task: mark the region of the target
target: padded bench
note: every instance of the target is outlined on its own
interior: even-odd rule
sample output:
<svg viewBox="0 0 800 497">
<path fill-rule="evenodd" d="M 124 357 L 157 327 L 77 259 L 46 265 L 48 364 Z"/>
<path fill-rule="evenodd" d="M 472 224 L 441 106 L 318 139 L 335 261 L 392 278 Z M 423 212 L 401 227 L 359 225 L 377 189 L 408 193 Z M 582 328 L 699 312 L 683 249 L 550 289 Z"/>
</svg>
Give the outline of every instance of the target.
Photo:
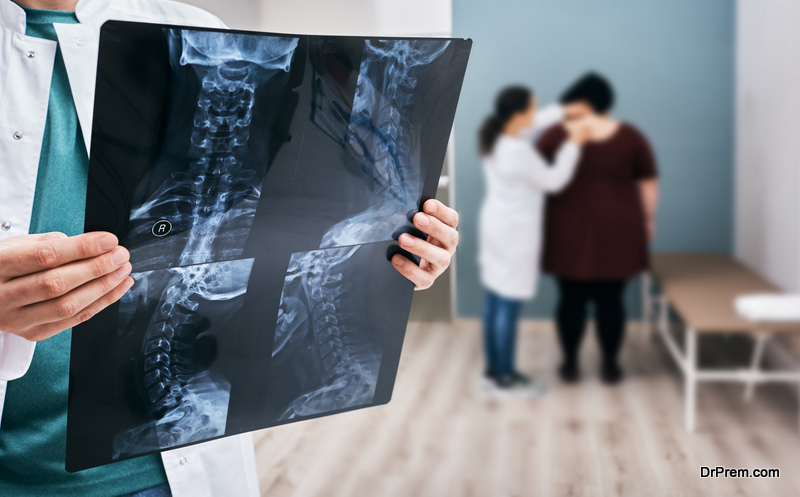
<svg viewBox="0 0 800 497">
<path fill-rule="evenodd" d="M 760 367 L 766 343 L 773 334 L 783 332 L 800 332 L 800 322 L 753 322 L 740 317 L 734 309 L 734 299 L 742 294 L 781 292 L 777 287 L 728 255 L 712 253 L 657 253 L 652 256 L 650 272 L 642 276 L 642 314 L 646 332 L 650 333 L 654 326 L 684 376 L 685 390 L 685 428 L 690 432 L 695 430 L 697 385 L 701 381 L 741 382 L 745 384 L 745 399 L 751 399 L 756 384 L 767 382 L 787 382 L 800 384 L 800 371 L 763 371 Z M 698 335 L 719 333 L 743 333 L 753 335 L 754 347 L 749 368 L 735 369 L 700 369 L 698 363 Z M 669 326 L 669 309 L 678 314 L 685 328 L 683 348 L 679 346 Z"/>
</svg>

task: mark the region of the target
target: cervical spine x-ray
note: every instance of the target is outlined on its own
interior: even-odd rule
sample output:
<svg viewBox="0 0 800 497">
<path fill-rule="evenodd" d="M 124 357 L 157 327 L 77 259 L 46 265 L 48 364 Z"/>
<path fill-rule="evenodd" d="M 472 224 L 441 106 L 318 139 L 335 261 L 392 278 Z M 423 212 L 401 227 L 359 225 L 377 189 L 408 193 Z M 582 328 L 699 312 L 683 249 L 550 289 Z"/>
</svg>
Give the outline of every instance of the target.
<svg viewBox="0 0 800 497">
<path fill-rule="evenodd" d="M 255 34 L 109 21 L 101 34 L 85 229 L 113 231 L 130 251 L 135 286 L 116 304 L 74 330 L 66 469 L 72 471 L 270 426 L 387 402 L 391 395 L 413 288 L 389 263 L 399 233 L 414 231 L 410 220 L 423 200 L 434 195 L 470 46 L 469 40 L 425 39 L 375 39 Z"/>
</svg>

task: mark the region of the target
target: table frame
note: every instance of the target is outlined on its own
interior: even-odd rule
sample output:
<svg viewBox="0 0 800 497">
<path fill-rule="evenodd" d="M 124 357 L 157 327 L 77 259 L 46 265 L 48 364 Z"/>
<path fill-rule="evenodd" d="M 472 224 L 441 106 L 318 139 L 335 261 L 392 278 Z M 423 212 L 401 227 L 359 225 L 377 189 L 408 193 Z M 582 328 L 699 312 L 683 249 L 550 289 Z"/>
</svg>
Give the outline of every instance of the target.
<svg viewBox="0 0 800 497">
<path fill-rule="evenodd" d="M 700 382 L 736 382 L 745 384 L 744 397 L 746 401 L 752 400 L 756 384 L 771 382 L 795 383 L 800 387 L 800 371 L 763 371 L 761 367 L 766 344 L 774 334 L 767 326 L 754 332 L 750 330 L 746 332 L 731 330 L 731 333 L 744 333 L 753 336 L 754 344 L 749 367 L 737 369 L 700 369 L 698 362 L 699 335 L 704 334 L 684 325 L 683 351 L 674 336 L 670 324 L 670 305 L 667 297 L 662 293 L 654 293 L 655 277 L 646 271 L 641 278 L 642 327 L 647 336 L 651 338 L 654 327 L 684 377 L 684 405 L 685 428 L 689 433 L 696 431 L 697 389 Z M 800 430 L 800 414 L 797 421 Z"/>
</svg>

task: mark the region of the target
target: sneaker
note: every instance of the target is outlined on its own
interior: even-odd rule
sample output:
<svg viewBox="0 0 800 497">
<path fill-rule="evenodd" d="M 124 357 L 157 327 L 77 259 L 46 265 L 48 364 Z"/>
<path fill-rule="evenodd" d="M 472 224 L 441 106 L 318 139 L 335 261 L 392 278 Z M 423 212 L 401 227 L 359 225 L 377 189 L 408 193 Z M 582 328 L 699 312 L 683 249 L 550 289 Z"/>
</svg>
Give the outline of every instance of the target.
<svg viewBox="0 0 800 497">
<path fill-rule="evenodd" d="M 518 384 L 523 385 L 528 385 L 532 384 L 532 379 L 516 371 L 514 371 L 510 376 L 511 381 Z"/>
<path fill-rule="evenodd" d="M 577 383 L 580 379 L 580 372 L 578 367 L 576 363 L 566 362 L 560 366 L 558 371 L 559 375 L 564 382 L 569 383 Z"/>
<path fill-rule="evenodd" d="M 536 398 L 542 396 L 546 391 L 546 387 L 544 383 L 530 378 L 517 372 L 515 372 L 510 375 L 499 377 L 495 380 L 494 389 L 495 393 L 501 396 L 513 396 L 531 398 Z"/>
</svg>

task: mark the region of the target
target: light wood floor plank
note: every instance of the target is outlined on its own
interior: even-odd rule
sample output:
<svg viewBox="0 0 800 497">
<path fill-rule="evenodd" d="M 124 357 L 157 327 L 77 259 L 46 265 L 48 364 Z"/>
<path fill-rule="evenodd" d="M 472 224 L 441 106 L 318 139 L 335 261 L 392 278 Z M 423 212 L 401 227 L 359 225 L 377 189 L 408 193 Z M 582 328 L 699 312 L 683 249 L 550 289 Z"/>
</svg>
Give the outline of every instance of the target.
<svg viewBox="0 0 800 497">
<path fill-rule="evenodd" d="M 579 385 L 562 385 L 554 372 L 561 360 L 556 338 L 550 323 L 525 322 L 521 325 L 518 358 L 519 369 L 549 384 L 547 393 L 540 399 L 497 398 L 480 383 L 483 361 L 479 322 L 465 321 L 452 324 L 410 324 L 393 398 L 389 405 L 262 430 L 255 435 L 262 495 L 273 497 L 398 497 L 655 496 L 674 497 L 716 495 L 758 496 L 800 496 L 800 475 L 793 470 L 800 458 L 800 435 L 797 430 L 797 399 L 785 386 L 759 386 L 754 402 L 743 402 L 741 386 L 703 383 L 699 390 L 698 432 L 689 435 L 683 430 L 682 381 L 660 342 L 648 340 L 632 326 L 622 356 L 627 379 L 620 385 L 607 388 L 598 379 L 599 356 L 594 334 L 588 332 L 581 357 L 583 380 Z M 780 468 L 781 479 L 700 479 L 700 465 L 734 468 Z M 701 343 L 701 362 L 714 364 L 742 358 L 747 344 L 715 336 L 709 343 Z"/>
</svg>

